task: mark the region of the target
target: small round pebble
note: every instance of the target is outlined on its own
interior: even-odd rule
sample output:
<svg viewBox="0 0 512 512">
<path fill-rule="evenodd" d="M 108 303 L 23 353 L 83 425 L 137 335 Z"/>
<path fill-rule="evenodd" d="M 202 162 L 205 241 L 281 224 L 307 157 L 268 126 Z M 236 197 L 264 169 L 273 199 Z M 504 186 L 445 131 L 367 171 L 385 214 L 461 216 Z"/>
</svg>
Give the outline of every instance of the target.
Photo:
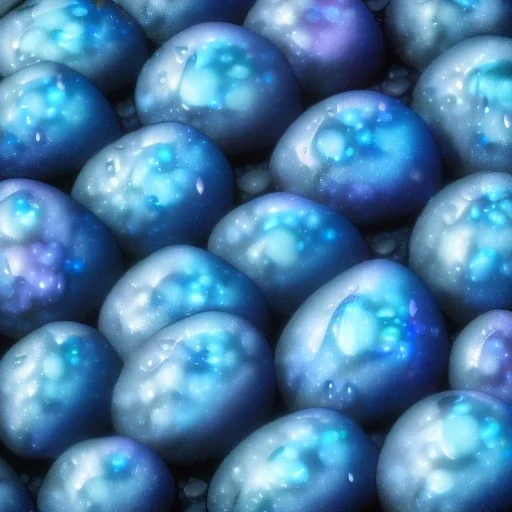
<svg viewBox="0 0 512 512">
<path fill-rule="evenodd" d="M 119 122 L 112 107 L 101 93 L 84 77 L 66 66 L 51 62 L 42 62 L 22 69 L 0 81 L 0 178 L 21 177 L 44 179 L 77 171 L 101 148 L 121 135 Z"/>
<path fill-rule="evenodd" d="M 114 426 L 119 433 L 136 439 L 150 447 L 166 461 L 177 464 L 189 464 L 224 456 L 240 441 L 266 419 L 272 406 L 274 386 L 274 375 L 272 355 L 265 339 L 246 321 L 227 313 L 207 312 L 191 316 L 159 331 L 132 354 L 124 368 L 114 390 L 112 412 Z"/>
<path fill-rule="evenodd" d="M 512 176 L 504 173 L 479 172 L 458 180 L 446 187 L 430 201 L 415 224 L 410 241 L 410 266 L 426 283 L 447 315 L 460 324 L 465 324 L 480 314 L 493 309 L 506 309 L 512 306 Z"/>
<path fill-rule="evenodd" d="M 0 502 L 2 512 L 36 512 L 35 508 L 31 502 L 30 496 L 14 470 L 2 459 L 0 459 Z"/>
<path fill-rule="evenodd" d="M 240 154 L 271 147 L 300 112 L 300 95 L 297 80 L 289 64 L 281 51 L 265 38 L 247 29 L 227 23 L 203 23 L 192 27 L 173 37 L 152 56 L 144 66 L 138 79 L 136 90 L 136 106 L 139 117 L 144 124 L 153 124 L 165 121 L 179 121 L 193 126 L 204 132 L 227 154 Z"/>
<path fill-rule="evenodd" d="M 75 445 L 62 454 L 51 467 L 38 494 L 38 505 L 40 512 L 140 512 L 144 510 L 154 512 L 170 512 L 176 494 L 174 480 L 164 463 L 148 448 L 132 439 L 120 437 L 107 437 L 88 440 Z"/>
<path fill-rule="evenodd" d="M 213 311 L 221 311 L 242 317 L 263 331 L 268 330 L 269 314 L 268 306 L 262 294 L 249 278 L 214 254 L 192 246 L 170 246 L 155 253 L 133 266 L 118 282 L 107 297 L 100 312 L 99 323 L 100 330 L 108 339 L 124 360 L 128 358 L 135 349 L 159 330 L 184 318 L 200 312 Z"/>
<path fill-rule="evenodd" d="M 441 186 L 442 165 L 440 155 L 434 139 L 427 127 L 418 115 L 397 100 L 373 91 L 351 91 L 331 97 L 311 107 L 294 122 L 279 141 L 272 155 L 270 167 L 277 189 L 302 195 L 332 208 L 345 216 L 357 225 L 367 225 L 386 222 L 409 215 L 420 209 Z"/>
<path fill-rule="evenodd" d="M 479 512 L 506 512 L 512 508 L 512 487 L 503 484 L 512 478 L 512 408 L 507 404 L 486 394 L 468 391 L 449 391 L 428 397 L 411 407 L 398 421 L 387 436 L 378 462 L 377 483 L 380 501 L 386 512 L 464 511 Z"/>
<path fill-rule="evenodd" d="M 110 407 L 113 389 L 121 368 L 120 360 L 105 338 L 96 330 L 85 325 L 71 322 L 54 322 L 34 331 L 13 345 L 0 361 L 0 439 L 11 451 L 26 458 L 51 458 L 56 457 L 74 443 L 99 434 L 110 424 Z"/>
<path fill-rule="evenodd" d="M 353 512 L 362 512 L 373 502 L 375 491 L 375 475 L 377 459 L 377 449 L 363 430 L 351 420 L 335 411 L 324 409 L 310 409 L 285 416 L 257 430 L 230 453 L 217 470 L 210 485 L 208 495 L 208 512 L 244 512 L 267 511 L 292 512 L 331 512 L 341 510 Z"/>
<path fill-rule="evenodd" d="M 234 209 L 215 226 L 208 243 L 208 249 L 230 263 L 251 278 L 262 291 L 273 310 L 281 315 L 290 315 L 313 292 L 336 275 L 368 257 L 369 252 L 362 236 L 352 224 L 332 210 L 300 196 L 286 193 L 275 193 L 262 196 Z"/>
<path fill-rule="evenodd" d="M 148 55 L 148 49 L 144 33 L 134 20 L 111 0 L 31 0 L 0 19 L 0 75 L 7 76 L 18 70 L 42 61 L 51 61 L 64 64 L 85 76 L 101 90 L 105 93 L 133 84 Z"/>
<path fill-rule="evenodd" d="M 451 387 L 455 389 L 465 389 L 482 391 L 512 404 L 512 312 L 501 310 L 494 310 L 483 314 L 468 324 L 455 339 L 451 353 L 449 375 Z"/>
<path fill-rule="evenodd" d="M 360 422 L 369 423 L 394 417 L 416 401 L 435 390 L 446 368 L 448 360 L 447 334 L 441 313 L 432 295 L 419 278 L 406 267 L 387 260 L 373 260 L 354 266 L 319 289 L 300 307 L 286 326 L 277 345 L 275 359 L 278 386 L 287 404 L 294 409 L 321 407 L 337 409 Z"/>
<path fill-rule="evenodd" d="M 78 320 L 85 317 L 101 304 L 106 294 L 121 272 L 120 252 L 113 236 L 95 216 L 67 195 L 55 188 L 40 182 L 21 179 L 13 179 L 0 182 L 0 332 L 6 336 L 20 337 L 47 323 L 58 320 Z"/>
<path fill-rule="evenodd" d="M 110 144 L 94 156 L 80 172 L 73 188 L 72 196 L 87 207 L 109 227 L 125 250 L 139 256 L 145 256 L 168 245 L 184 243 L 196 243 L 208 235 L 218 220 L 229 211 L 234 199 L 234 177 L 228 161 L 216 146 L 198 130 L 180 123 L 161 123 L 142 128 Z"/>
</svg>

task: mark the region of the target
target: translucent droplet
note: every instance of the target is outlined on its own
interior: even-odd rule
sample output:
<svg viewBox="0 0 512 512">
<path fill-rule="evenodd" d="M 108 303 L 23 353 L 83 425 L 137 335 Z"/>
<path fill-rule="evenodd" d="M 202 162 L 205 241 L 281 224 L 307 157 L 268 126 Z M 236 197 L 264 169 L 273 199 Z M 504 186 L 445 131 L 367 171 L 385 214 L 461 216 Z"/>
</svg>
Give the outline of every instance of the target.
<svg viewBox="0 0 512 512">
<path fill-rule="evenodd" d="M 508 130 L 512 125 L 512 117 L 510 114 L 506 113 L 504 115 L 504 125 Z"/>
<path fill-rule="evenodd" d="M 201 196 L 204 191 L 204 184 L 200 177 L 198 178 L 196 182 L 196 187 L 197 191 Z"/>
</svg>

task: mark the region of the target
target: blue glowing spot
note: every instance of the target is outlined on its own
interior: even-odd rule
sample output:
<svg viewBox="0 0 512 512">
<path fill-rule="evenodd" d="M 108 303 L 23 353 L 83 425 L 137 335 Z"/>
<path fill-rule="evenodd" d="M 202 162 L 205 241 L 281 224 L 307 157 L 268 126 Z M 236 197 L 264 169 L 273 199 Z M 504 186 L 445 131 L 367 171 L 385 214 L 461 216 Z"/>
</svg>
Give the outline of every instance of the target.
<svg viewBox="0 0 512 512">
<path fill-rule="evenodd" d="M 504 108 L 512 107 L 512 62 L 503 60 L 489 62 L 474 69 L 469 73 L 467 79 L 468 89 L 471 94 L 483 100 L 489 104 L 494 104 L 495 107 Z"/>
<path fill-rule="evenodd" d="M 474 282 L 482 282 L 493 278 L 499 265 L 499 255 L 493 248 L 486 247 L 479 250 L 473 257 L 469 265 L 469 273 L 470 279 Z"/>
<path fill-rule="evenodd" d="M 66 259 L 65 266 L 66 264 L 66 271 L 69 272 L 74 273 L 78 273 L 83 271 L 85 267 L 85 264 L 82 258 L 73 258 L 69 259 Z"/>
<path fill-rule="evenodd" d="M 66 98 L 66 94 L 64 90 L 63 89 L 56 86 L 53 86 L 48 88 L 47 93 L 47 100 L 50 104 L 54 105 L 58 105 L 62 104 L 65 100 Z"/>
<path fill-rule="evenodd" d="M 454 4 L 463 9 L 473 9 L 477 7 L 480 3 L 480 0 L 451 0 Z"/>
<path fill-rule="evenodd" d="M 157 153 L 157 156 L 160 161 L 166 163 L 171 162 L 173 158 L 173 154 L 170 148 L 168 147 L 162 147 L 164 148 L 159 149 Z"/>
<path fill-rule="evenodd" d="M 131 458 L 125 454 L 117 453 L 111 456 L 108 461 L 108 467 L 111 472 L 116 475 L 122 476 L 126 476 L 130 472 L 131 468 Z"/>
<path fill-rule="evenodd" d="M 276 479 L 280 480 L 284 483 L 290 485 L 303 485 L 307 483 L 309 479 L 309 472 L 306 465 L 299 459 L 299 452 L 290 446 L 281 446 L 269 455 L 268 459 L 271 463 L 270 470 Z"/>
<path fill-rule="evenodd" d="M 29 200 L 25 198 L 16 198 L 15 203 L 14 214 L 19 223 L 27 227 L 31 227 L 35 226 L 38 221 L 40 213 L 38 204 Z"/>
<path fill-rule="evenodd" d="M 62 353 L 64 358 L 70 365 L 74 366 L 78 366 L 82 360 L 81 347 L 83 344 L 83 339 L 78 337 L 74 336 L 65 340 L 61 348 Z"/>
</svg>

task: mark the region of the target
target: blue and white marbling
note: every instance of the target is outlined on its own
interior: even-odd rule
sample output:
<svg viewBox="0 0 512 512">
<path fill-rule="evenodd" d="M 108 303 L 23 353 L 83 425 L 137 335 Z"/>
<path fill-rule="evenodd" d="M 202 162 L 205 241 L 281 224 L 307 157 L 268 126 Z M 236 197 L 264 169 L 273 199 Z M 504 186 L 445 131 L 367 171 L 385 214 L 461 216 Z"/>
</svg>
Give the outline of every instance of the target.
<svg viewBox="0 0 512 512">
<path fill-rule="evenodd" d="M 197 24 L 210 21 L 221 21 L 235 23 L 241 23 L 255 0 L 114 0 L 134 17 L 144 30 L 149 38 L 160 46 L 173 36 L 182 31 Z"/>
<path fill-rule="evenodd" d="M 119 358 L 107 341 L 97 330 L 82 324 L 71 322 L 54 322 L 34 331 L 13 345 L 0 361 L 0 439 L 11 451 L 25 458 L 54 458 L 74 443 L 99 434 L 110 424 L 110 409 L 112 394 L 121 366 Z"/>
<path fill-rule="evenodd" d="M 107 292 L 121 272 L 120 252 L 112 235 L 102 223 L 82 206 L 65 194 L 51 186 L 31 180 L 13 179 L 0 182 L 0 332 L 7 336 L 20 337 L 49 322 L 60 320 L 77 320 L 86 316 L 101 304 Z"/>
<path fill-rule="evenodd" d="M 233 210 L 220 221 L 210 235 L 208 249 L 230 263 L 251 278 L 262 291 L 273 310 L 279 314 L 290 315 L 314 291 L 341 272 L 369 257 L 369 251 L 362 236 L 352 224 L 332 210 L 300 196 L 286 193 L 272 193 L 255 199 Z"/>
<path fill-rule="evenodd" d="M 89 440 L 76 444 L 61 455 L 51 467 L 38 494 L 38 507 L 41 512 L 138 512 L 144 510 L 155 512 L 167 512 L 171 511 L 176 492 L 174 479 L 165 465 L 150 449 L 132 439 L 120 437 L 107 437 Z"/>
<path fill-rule="evenodd" d="M 420 117 L 397 100 L 374 91 L 351 91 L 331 97 L 313 106 L 298 118 L 286 132 L 275 148 L 270 163 L 270 168 L 278 189 L 302 195 L 332 208 L 345 216 L 357 225 L 381 223 L 408 215 L 421 208 L 440 187 L 442 170 L 440 155 L 433 137 Z"/>
<path fill-rule="evenodd" d="M 135 265 L 121 278 L 108 295 L 100 311 L 99 329 L 108 339 L 123 359 L 127 359 L 137 347 L 161 329 L 194 314 L 209 311 L 221 311 L 242 317 L 263 331 L 267 331 L 269 320 L 268 306 L 262 294 L 249 278 L 217 256 L 205 250 L 190 246 L 170 246 L 155 253 Z"/>
<path fill-rule="evenodd" d="M 286 56 L 295 72 L 304 91 L 316 97 L 325 97 L 347 90 L 351 90 L 369 85 L 383 66 L 385 57 L 385 45 L 383 32 L 378 22 L 362 0 L 258 0 L 244 21 L 244 26 L 266 37 L 278 46 Z"/>
<path fill-rule="evenodd" d="M 234 176 L 227 160 L 217 147 L 198 130 L 180 123 L 161 123 L 146 127 L 125 136 L 104 148 L 89 161 L 78 176 L 72 192 L 73 197 L 87 207 L 111 229 L 125 250 L 135 254 L 145 256 L 167 245 L 197 242 L 208 235 L 218 220 L 231 209 L 234 199 Z"/>
<path fill-rule="evenodd" d="M 105 93 L 133 84 L 148 55 L 148 48 L 144 33 L 132 18 L 110 0 L 30 0 L 0 19 L 0 75 L 7 76 L 23 68 L 41 61 L 51 61 L 66 65 L 85 76 L 101 90 Z"/>
<path fill-rule="evenodd" d="M 138 114 L 143 124 L 153 124 L 165 121 L 179 121 L 193 126 L 204 132 L 227 154 L 238 154 L 271 147 L 300 112 L 299 86 L 292 69 L 281 51 L 265 38 L 247 29 L 226 23 L 204 23 L 192 27 L 175 36 L 155 52 L 144 66 L 138 78 L 135 99 Z"/>
<path fill-rule="evenodd" d="M 379 458 L 377 474 L 377 483 L 380 500 L 385 512 L 436 512 L 461 511 L 482 512 L 506 512 L 512 508 L 512 488 L 504 483 L 512 479 L 512 408 L 507 404 L 486 394 L 468 391 L 449 391 L 430 396 L 411 407 L 398 421 L 387 436 Z"/>
<path fill-rule="evenodd" d="M 335 411 L 324 409 L 310 409 L 285 416 L 257 430 L 230 453 L 217 470 L 210 485 L 208 495 L 208 512 L 258 512 L 262 511 L 295 512 L 331 512 L 339 510 L 354 512 L 362 512 L 372 503 L 375 493 L 375 475 L 378 452 L 376 447 L 362 429 L 350 419 Z"/>
<path fill-rule="evenodd" d="M 472 321 L 459 333 L 453 345 L 450 357 L 449 378 L 451 387 L 455 389 L 466 389 L 480 391 L 512 403 L 512 312 L 501 310 L 494 310 L 483 314 Z"/>
<path fill-rule="evenodd" d="M 189 317 L 161 330 L 134 352 L 126 364 L 116 385 L 112 403 L 112 418 L 117 432 L 136 439 L 153 449 L 165 460 L 175 464 L 189 464 L 208 459 L 222 457 L 267 418 L 272 405 L 275 384 L 272 353 L 266 341 L 259 332 L 245 320 L 227 313 L 206 312 Z"/>
<path fill-rule="evenodd" d="M 83 76 L 65 66 L 50 62 L 43 62 L 22 69 L 0 81 L 0 178 L 24 177 L 45 179 L 54 176 L 74 172 L 81 168 L 89 158 L 105 145 L 121 135 L 120 126 L 114 111 L 102 94 Z"/>
<path fill-rule="evenodd" d="M 426 283 L 447 315 L 460 324 L 466 323 L 480 314 L 493 309 L 512 307 L 512 176 L 504 173 L 481 172 L 462 178 L 447 186 L 432 199 L 417 220 L 410 239 L 410 266 Z"/>
<path fill-rule="evenodd" d="M 0 459 L 0 501 L 2 508 L 2 512 L 36 512 L 36 510 L 32 503 L 27 491 L 19 479 L 15 471 L 2 459 Z"/>
<path fill-rule="evenodd" d="M 430 127 L 436 138 L 442 151 L 448 171 L 454 174 L 463 175 L 483 171 L 511 172 L 510 165 L 512 158 L 512 38 L 481 36 L 469 39 L 458 44 L 443 54 L 431 64 L 421 76 L 414 91 L 412 106 L 423 118 Z"/>
<path fill-rule="evenodd" d="M 459 42 L 474 36 L 485 35 L 512 36 L 512 5 L 509 0 L 391 0 L 386 11 L 386 33 L 391 39 L 397 52 L 405 62 L 420 69 L 424 69 L 437 57 Z"/>
<path fill-rule="evenodd" d="M 293 409 L 320 407 L 336 409 L 361 422 L 369 423 L 392 417 L 419 399 L 435 390 L 446 368 L 448 357 L 447 335 L 442 316 L 434 298 L 424 284 L 406 267 L 387 260 L 372 260 L 356 265 L 322 287 L 301 306 L 284 329 L 277 346 L 275 360 L 278 386 L 287 404 Z"/>
</svg>

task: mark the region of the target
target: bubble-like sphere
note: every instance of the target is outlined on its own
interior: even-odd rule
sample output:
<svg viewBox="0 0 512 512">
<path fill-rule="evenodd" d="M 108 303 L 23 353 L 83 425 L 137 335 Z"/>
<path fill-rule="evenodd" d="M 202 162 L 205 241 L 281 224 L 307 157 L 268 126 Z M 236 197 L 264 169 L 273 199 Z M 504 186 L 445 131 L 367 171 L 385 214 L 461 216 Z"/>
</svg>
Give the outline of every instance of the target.
<svg viewBox="0 0 512 512">
<path fill-rule="evenodd" d="M 134 266 L 121 278 L 108 295 L 100 312 L 99 325 L 100 331 L 106 336 L 122 358 L 126 359 L 141 344 L 161 329 L 194 314 L 209 311 L 219 311 L 229 313 L 242 317 L 263 331 L 267 330 L 269 319 L 268 306 L 262 294 L 250 279 L 219 257 L 205 250 L 190 246 L 170 246 L 151 255 Z"/>
<path fill-rule="evenodd" d="M 120 360 L 108 342 L 96 329 L 75 322 L 54 322 L 35 330 L 12 346 L 0 361 L 0 438 L 10 450 L 26 458 L 40 458 L 55 457 L 74 443 L 101 433 L 110 423 L 110 407 L 113 389 L 121 368 Z"/>
<path fill-rule="evenodd" d="M 81 168 L 87 160 L 106 144 L 118 138 L 121 134 L 119 122 L 113 109 L 105 98 L 86 78 L 65 66 L 50 62 L 42 62 L 20 70 L 0 82 L 0 178 L 18 177 L 45 178 L 73 172 Z"/>
<path fill-rule="evenodd" d="M 0 19 L 0 75 L 7 76 L 18 70 L 41 61 L 51 61 L 64 64 L 84 75 L 101 90 L 106 93 L 129 85 L 136 80 L 137 75 L 148 56 L 148 49 L 144 33 L 132 18 L 110 0 L 30 0 Z"/>
<path fill-rule="evenodd" d="M 75 445 L 62 454 L 51 467 L 38 494 L 38 507 L 41 512 L 105 512 L 140 512 L 144 510 L 155 512 L 170 512 L 176 494 L 174 479 L 166 466 L 150 449 L 132 439 L 120 437 L 106 437 L 88 440 Z"/>
<path fill-rule="evenodd" d="M 512 159 L 512 38 L 482 36 L 469 39 L 458 44 L 435 60 L 420 77 L 413 94 L 413 107 L 423 118 L 431 128 L 439 144 L 449 171 L 460 176 L 481 171 L 510 172 L 510 163 Z"/>
<path fill-rule="evenodd" d="M 480 391 L 512 403 L 512 312 L 501 310 L 494 310 L 483 314 L 472 321 L 459 333 L 453 345 L 450 357 L 449 377 L 451 387 L 455 389 L 466 389 Z"/>
<path fill-rule="evenodd" d="M 387 33 L 391 39 L 397 52 L 405 62 L 419 69 L 424 69 L 440 55 L 459 42 L 474 36 L 484 35 L 507 36 L 512 35 L 512 5 L 509 0 L 391 0 L 386 11 L 386 25 Z"/>
<path fill-rule="evenodd" d="M 445 312 L 456 322 L 465 323 L 482 313 L 494 309 L 512 307 L 512 176 L 504 173 L 489 173 L 481 172 L 462 178 L 446 187 L 431 200 L 417 220 L 410 239 L 410 267 L 424 279 Z"/>
<path fill-rule="evenodd" d="M 441 511 L 506 512 L 512 507 L 512 487 L 503 484 L 512 479 L 512 408 L 502 401 L 482 393 L 469 391 L 449 391 L 430 396 L 411 407 L 398 421 L 387 436 L 379 458 L 377 474 L 377 483 L 380 501 L 386 512 L 426 512 Z"/>
<path fill-rule="evenodd" d="M 235 23 L 241 23 L 255 0 L 182 0 L 178 1 L 170 0 L 114 0 L 133 16 L 143 28 L 149 38 L 160 46 L 174 35 L 196 24 L 211 21 L 221 21 Z"/>
<path fill-rule="evenodd" d="M 273 153 L 270 168 L 278 189 L 302 195 L 332 208 L 345 216 L 358 225 L 381 223 L 410 214 L 423 206 L 440 187 L 442 170 L 440 155 L 433 137 L 427 127 L 418 115 L 397 100 L 374 91 L 351 91 L 331 97 L 311 107 L 294 122 L 279 141 Z"/>
<path fill-rule="evenodd" d="M 142 128 L 123 137 L 97 153 L 82 170 L 75 183 L 72 195 L 94 213 L 110 228 L 127 251 L 140 255 L 147 255 L 167 245 L 183 243 L 193 243 L 208 235 L 215 224 L 231 208 L 234 198 L 234 176 L 227 160 L 217 147 L 198 130 L 180 123 L 161 123 Z"/>
<path fill-rule="evenodd" d="M 371 260 L 357 265 L 326 284 L 310 297 L 297 311 L 285 328 L 277 345 L 275 360 L 278 385 L 287 404 L 294 409 L 321 407 L 336 409 L 361 422 L 372 422 L 393 417 L 419 399 L 435 390 L 444 372 L 448 358 L 447 334 L 441 313 L 432 295 L 418 277 L 405 266 L 386 260 Z"/>
<path fill-rule="evenodd" d="M 346 90 L 354 89 L 368 85 L 373 80 L 384 64 L 385 48 L 383 33 L 379 24 L 371 12 L 362 0 L 258 0 L 247 16 L 244 26 L 266 37 L 278 46 L 286 56 L 299 79 L 301 87 L 312 96 L 325 97 Z"/>
<path fill-rule="evenodd" d="M 15 471 L 2 459 L 0 459 L 0 500 L 2 512 L 36 512 L 27 491 L 19 479 Z"/>
<path fill-rule="evenodd" d="M 152 124 L 165 121 L 180 121 L 198 128 L 211 138 L 222 150 L 229 154 L 250 152 L 272 146 L 300 112 L 300 100 L 297 80 L 287 60 L 278 48 L 262 36 L 244 28 L 226 23 L 204 23 L 192 27 L 178 34 L 157 50 L 144 66 L 138 78 L 135 95 L 137 112 L 143 124 Z"/>
<path fill-rule="evenodd" d="M 20 337 L 47 323 L 58 320 L 76 320 L 83 318 L 100 305 L 106 294 L 121 272 L 121 265 L 119 249 L 111 233 L 95 216 L 71 198 L 54 187 L 36 181 L 20 179 L 12 179 L 0 182 L 0 332 L 7 336 Z"/>
<path fill-rule="evenodd" d="M 245 320 L 227 313 L 205 312 L 184 319 L 158 332 L 133 353 L 123 370 L 114 391 L 112 409 L 113 425 L 119 433 L 136 439 L 148 446 L 169 462 L 188 464 L 211 458 L 222 457 L 266 418 L 272 406 L 274 386 L 274 374 L 272 354 L 266 341 L 259 332 Z"/>
<path fill-rule="evenodd" d="M 208 512 L 245 512 L 268 511 L 291 512 L 332 512 L 336 510 L 346 510 L 352 512 L 362 512 L 373 500 L 375 492 L 375 477 L 377 458 L 377 448 L 363 430 L 351 420 L 335 411 L 324 409 L 312 409 L 294 413 L 274 421 L 257 430 L 233 450 L 222 463 L 215 473 L 208 492 Z"/>
<path fill-rule="evenodd" d="M 300 196 L 286 193 L 272 193 L 255 199 L 235 209 L 222 219 L 212 232 L 208 244 L 209 250 L 221 257 L 243 272 L 259 286 L 274 311 L 283 315 L 292 314 L 304 300 L 322 285 L 343 271 L 369 257 L 369 251 L 362 236 L 353 225 L 335 212 Z"/>
</svg>

